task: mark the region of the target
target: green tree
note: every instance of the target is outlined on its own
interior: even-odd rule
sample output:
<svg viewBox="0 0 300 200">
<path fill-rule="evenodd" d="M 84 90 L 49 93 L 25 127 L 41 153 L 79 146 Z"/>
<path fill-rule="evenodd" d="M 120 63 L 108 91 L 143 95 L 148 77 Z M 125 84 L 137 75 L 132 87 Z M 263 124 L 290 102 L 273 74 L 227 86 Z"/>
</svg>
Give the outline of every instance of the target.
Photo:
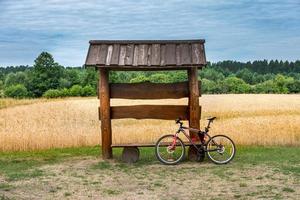
<svg viewBox="0 0 300 200">
<path fill-rule="evenodd" d="M 28 87 L 35 97 L 40 97 L 46 91 L 50 89 L 57 89 L 59 86 L 61 76 L 62 78 L 62 73 L 63 67 L 59 66 L 54 60 L 52 55 L 46 52 L 42 52 L 37 58 L 34 65 L 31 75 L 31 81 Z"/>
<path fill-rule="evenodd" d="M 149 81 L 149 78 L 144 75 L 140 75 L 136 77 L 131 79 L 130 82 L 131 83 L 137 83 Z"/>
<path fill-rule="evenodd" d="M 178 71 L 172 71 L 171 75 L 170 76 L 171 82 L 180 82 L 187 81 L 187 72 L 185 71 L 181 71 L 182 70 Z"/>
<path fill-rule="evenodd" d="M 82 88 L 81 96 L 95 96 L 96 95 L 96 91 L 92 86 L 88 85 Z"/>
<path fill-rule="evenodd" d="M 150 82 L 157 83 L 165 83 L 170 82 L 171 78 L 166 74 L 158 73 L 154 73 L 156 74 L 152 74 L 149 78 Z"/>
<path fill-rule="evenodd" d="M 62 89 L 60 89 L 61 97 L 66 97 L 71 96 L 70 93 L 70 89 L 64 88 Z"/>
<path fill-rule="evenodd" d="M 294 81 L 295 80 L 291 77 L 286 77 L 280 74 L 276 75 L 276 76 L 274 80 L 274 84 L 275 83 L 278 89 L 278 93 L 288 93 L 289 91 L 288 87 L 287 86 L 288 84 L 292 84 Z"/>
<path fill-rule="evenodd" d="M 273 80 L 268 80 L 262 83 L 258 83 L 260 84 L 255 85 L 254 90 L 255 93 L 279 93 L 279 90 L 277 86 L 274 82 Z"/>
<path fill-rule="evenodd" d="M 24 98 L 28 96 L 28 92 L 25 86 L 21 84 L 16 84 L 18 85 L 13 85 L 5 88 L 4 92 L 5 96 L 13 98 Z"/>
<path fill-rule="evenodd" d="M 12 72 L 7 75 L 5 81 L 5 85 L 6 87 L 14 85 L 21 84 L 26 85 L 27 81 L 27 74 L 24 72 L 23 72 L 19 71 L 21 72 L 12 73 Z"/>
<path fill-rule="evenodd" d="M 200 73 L 200 77 L 202 78 L 205 78 L 209 80 L 216 81 L 220 81 L 224 79 L 225 78 L 223 74 L 212 68 L 207 68 L 203 69 Z"/>
<path fill-rule="evenodd" d="M 240 70 L 236 73 L 236 77 L 243 79 L 246 83 L 251 84 L 253 83 L 253 74 L 249 69 L 245 68 L 241 70 Z"/>
<path fill-rule="evenodd" d="M 245 83 L 245 81 L 239 78 L 232 76 L 233 77 L 228 77 L 221 82 L 222 86 L 222 93 L 249 93 L 251 90 L 251 86 L 249 84 Z"/>
<path fill-rule="evenodd" d="M 71 87 L 71 82 L 65 78 L 61 78 L 59 81 L 59 88 L 67 88 Z"/>
<path fill-rule="evenodd" d="M 3 88 L 4 90 L 4 85 L 2 81 L 0 79 L 0 98 L 3 98 L 4 97 L 4 93 Z"/>
<path fill-rule="evenodd" d="M 261 74 L 259 74 L 255 72 L 254 74 L 253 72 L 252 83 L 252 84 L 256 84 L 261 83 L 265 81 L 264 76 Z"/>
<path fill-rule="evenodd" d="M 83 88 L 79 85 L 76 85 L 72 86 L 69 90 L 70 97 L 71 96 L 81 96 Z"/>
<path fill-rule="evenodd" d="M 70 68 L 68 68 L 64 70 L 64 73 L 63 78 L 69 81 L 71 86 L 73 85 L 77 85 L 81 84 L 83 77 L 84 71 L 87 69 Z"/>
<path fill-rule="evenodd" d="M 62 97 L 62 94 L 60 90 L 56 89 L 50 89 L 46 91 L 43 95 L 43 97 L 48 98 L 55 98 Z"/>
<path fill-rule="evenodd" d="M 204 78 L 204 79 L 201 80 L 201 90 L 203 94 L 209 94 L 218 93 L 219 91 L 218 84 L 215 82 Z"/>
<path fill-rule="evenodd" d="M 86 69 L 84 72 L 82 79 L 81 85 L 84 86 L 90 85 L 91 86 L 95 89 L 97 88 L 98 78 L 98 74 L 96 70 L 92 69 Z"/>
<path fill-rule="evenodd" d="M 286 84 L 286 86 L 288 89 L 289 93 L 300 93 L 300 80 L 295 80 L 292 82 L 290 82 Z"/>
</svg>

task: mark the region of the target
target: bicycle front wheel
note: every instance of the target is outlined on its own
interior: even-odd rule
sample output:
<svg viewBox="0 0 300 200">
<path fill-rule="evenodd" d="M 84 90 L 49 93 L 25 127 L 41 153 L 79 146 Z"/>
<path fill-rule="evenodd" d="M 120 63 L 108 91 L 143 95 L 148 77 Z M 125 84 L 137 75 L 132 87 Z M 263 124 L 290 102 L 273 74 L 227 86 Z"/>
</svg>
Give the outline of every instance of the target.
<svg viewBox="0 0 300 200">
<path fill-rule="evenodd" d="M 171 165 L 177 164 L 178 163 L 184 158 L 185 154 L 185 146 L 181 139 L 172 135 L 164 135 L 166 136 L 162 136 L 157 142 L 155 146 L 155 151 L 157 159 L 164 164 Z"/>
<path fill-rule="evenodd" d="M 233 141 L 227 136 L 223 135 L 218 135 L 214 136 L 208 141 L 207 146 L 207 154 L 208 156 L 214 163 L 219 164 L 225 164 L 229 162 L 234 158 L 236 151 L 235 145 Z"/>
</svg>

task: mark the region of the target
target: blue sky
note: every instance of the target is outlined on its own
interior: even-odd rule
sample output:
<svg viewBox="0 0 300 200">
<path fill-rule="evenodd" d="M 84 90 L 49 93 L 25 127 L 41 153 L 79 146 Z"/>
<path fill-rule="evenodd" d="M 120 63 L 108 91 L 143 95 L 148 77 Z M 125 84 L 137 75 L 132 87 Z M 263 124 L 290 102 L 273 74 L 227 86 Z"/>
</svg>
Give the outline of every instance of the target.
<svg viewBox="0 0 300 200">
<path fill-rule="evenodd" d="M 242 0 L 238 1 L 228 0 L 176 0 L 172 1 L 164 0 L 139 1 L 129 0 L 85 0 L 0 0 L 0 66 L 15 65 L 31 65 L 42 50 L 52 53 L 56 61 L 65 66 L 80 66 L 84 63 L 88 46 L 88 41 L 92 39 L 195 39 L 199 38 L 206 39 L 206 51 L 207 59 L 211 61 L 230 60 L 244 61 L 262 59 L 280 59 L 293 61 L 300 58 L 300 0 Z"/>
</svg>

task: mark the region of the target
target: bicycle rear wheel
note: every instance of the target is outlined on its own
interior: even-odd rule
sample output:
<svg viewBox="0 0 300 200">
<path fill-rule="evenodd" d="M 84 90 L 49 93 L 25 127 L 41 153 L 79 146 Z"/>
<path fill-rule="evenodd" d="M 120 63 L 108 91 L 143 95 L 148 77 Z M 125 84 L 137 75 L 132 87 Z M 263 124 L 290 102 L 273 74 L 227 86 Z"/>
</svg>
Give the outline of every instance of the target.
<svg viewBox="0 0 300 200">
<path fill-rule="evenodd" d="M 176 136 L 172 135 L 164 135 L 166 136 L 162 136 L 157 142 L 155 146 L 155 153 L 158 160 L 164 164 L 171 165 L 177 164 L 178 163 L 184 158 L 185 154 L 185 146 L 181 139 L 177 137 L 178 138 L 173 138 Z"/>
<path fill-rule="evenodd" d="M 234 158 L 236 151 L 235 145 L 233 141 L 227 136 L 223 135 L 218 135 L 214 136 L 208 141 L 207 146 L 207 154 L 208 156 L 214 163 L 219 164 L 225 164 L 229 162 Z"/>
</svg>

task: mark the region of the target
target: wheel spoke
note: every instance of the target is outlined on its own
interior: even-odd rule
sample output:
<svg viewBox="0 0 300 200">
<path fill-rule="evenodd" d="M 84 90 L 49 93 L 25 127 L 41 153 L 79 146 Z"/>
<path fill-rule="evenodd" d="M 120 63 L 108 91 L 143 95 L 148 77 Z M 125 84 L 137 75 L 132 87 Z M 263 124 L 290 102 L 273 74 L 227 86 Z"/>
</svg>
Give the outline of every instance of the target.
<svg viewBox="0 0 300 200">
<path fill-rule="evenodd" d="M 184 144 L 178 139 L 176 140 L 175 147 L 173 145 L 174 140 L 174 136 L 170 135 L 169 135 L 162 137 L 158 142 L 156 146 L 156 154 L 159 160 L 166 164 L 175 164 L 181 160 L 183 158 L 185 149 L 184 148 Z"/>
<path fill-rule="evenodd" d="M 233 157 L 235 152 L 235 148 L 233 143 L 228 137 L 221 135 L 217 135 L 219 136 L 215 136 L 208 142 L 207 149 L 209 158 L 214 162 L 219 164 L 223 164 L 229 162 Z M 217 148 L 214 147 L 217 146 Z"/>
</svg>

